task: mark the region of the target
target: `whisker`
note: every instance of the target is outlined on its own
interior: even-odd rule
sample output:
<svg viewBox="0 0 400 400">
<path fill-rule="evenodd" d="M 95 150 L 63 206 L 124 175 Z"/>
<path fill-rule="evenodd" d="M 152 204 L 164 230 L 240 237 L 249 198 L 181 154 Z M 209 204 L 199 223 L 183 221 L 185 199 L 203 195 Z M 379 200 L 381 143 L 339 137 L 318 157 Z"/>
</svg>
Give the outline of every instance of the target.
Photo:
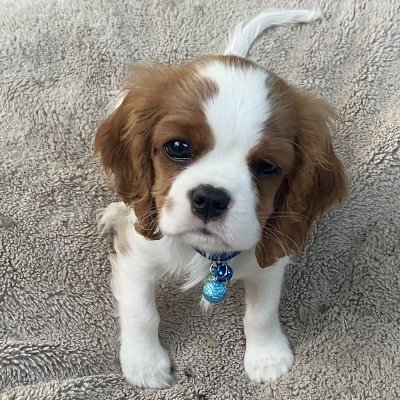
<svg viewBox="0 0 400 400">
<path fill-rule="evenodd" d="M 287 249 L 291 248 L 289 247 L 287 242 L 284 237 L 282 237 L 283 241 L 280 240 L 279 239 L 277 235 L 278 232 L 276 230 L 266 227 L 265 226 L 265 231 L 271 235 L 273 234 L 277 241 L 279 240 L 280 241 L 278 242 L 285 244 L 281 246 L 285 253 L 286 255 L 286 249 Z"/>
<path fill-rule="evenodd" d="M 262 238 L 269 238 L 274 241 L 274 242 L 280 246 L 284 254 L 287 256 L 287 252 L 282 243 L 272 230 L 271 230 L 268 228 L 267 227 L 265 231 L 264 229 L 261 235 Z M 261 241 L 263 248 L 266 253 L 268 253 L 266 246 L 264 242 L 265 241 Z"/>
<path fill-rule="evenodd" d="M 273 229 L 283 237 L 289 239 L 292 244 L 296 247 L 298 253 L 300 253 L 300 249 L 298 245 L 293 238 L 292 238 L 288 235 L 283 233 L 283 232 L 272 225 L 267 223 L 266 225 L 268 225 L 272 227 L 267 229 Z"/>
</svg>

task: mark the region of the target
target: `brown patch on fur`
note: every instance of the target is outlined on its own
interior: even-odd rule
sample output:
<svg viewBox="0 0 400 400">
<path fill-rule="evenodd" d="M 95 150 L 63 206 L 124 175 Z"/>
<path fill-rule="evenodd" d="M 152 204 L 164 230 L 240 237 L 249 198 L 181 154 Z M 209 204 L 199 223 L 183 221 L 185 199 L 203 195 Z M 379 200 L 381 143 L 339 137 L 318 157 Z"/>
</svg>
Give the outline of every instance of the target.
<svg viewBox="0 0 400 400">
<path fill-rule="evenodd" d="M 254 62 L 244 58 L 232 55 L 206 55 L 195 59 L 194 63 L 201 66 L 205 66 L 210 63 L 215 61 L 220 62 L 226 65 L 244 69 L 252 68 L 253 69 L 259 68 L 265 69 Z"/>
<path fill-rule="evenodd" d="M 334 115 L 333 108 L 323 101 L 312 96 L 289 87 L 279 78 L 272 76 L 268 83 L 271 93 L 271 101 L 273 105 L 272 117 L 266 128 L 265 146 L 268 147 L 268 141 L 277 143 L 281 140 L 280 150 L 270 148 L 270 161 L 278 163 L 288 156 L 291 160 L 284 168 L 278 187 L 277 177 L 257 183 L 260 196 L 260 223 L 264 228 L 256 253 L 259 264 L 263 267 L 272 265 L 277 259 L 286 255 L 298 255 L 303 249 L 315 220 L 331 207 L 344 201 L 347 195 L 348 188 L 346 176 L 342 165 L 334 152 L 328 126 Z M 271 196 L 275 192 L 274 198 L 271 202 Z M 268 217 L 269 210 L 273 211 Z"/>
<path fill-rule="evenodd" d="M 274 239 L 276 234 L 270 230 L 268 220 L 275 209 L 274 201 L 277 193 L 284 179 L 292 171 L 295 156 L 293 147 L 290 140 L 287 140 L 283 137 L 276 136 L 269 126 L 267 133 L 261 141 L 248 155 L 248 165 L 252 170 L 259 161 L 266 160 L 278 166 L 281 170 L 277 175 L 267 176 L 262 175 L 258 176 L 254 175 L 254 181 L 257 191 L 259 199 L 256 210 L 260 226 L 265 228 L 263 234 L 269 233 Z"/>
<path fill-rule="evenodd" d="M 113 175 L 117 192 L 124 202 L 134 208 L 138 220 L 135 227 L 138 232 L 149 239 L 158 239 L 162 236 L 157 229 L 158 223 L 158 211 L 163 205 L 173 179 L 182 167 L 168 159 L 164 154 L 163 145 L 170 140 L 178 138 L 186 141 L 193 145 L 197 157 L 213 147 L 213 139 L 205 120 L 201 106 L 201 102 L 217 93 L 217 88 L 213 83 L 199 77 L 196 71 L 196 62 L 173 68 L 158 66 L 139 66 L 132 68 L 132 78 L 128 85 L 127 94 L 119 108 L 110 116 L 103 123 L 98 129 L 95 140 L 95 150 L 101 154 L 102 163 L 106 170 Z"/>
</svg>

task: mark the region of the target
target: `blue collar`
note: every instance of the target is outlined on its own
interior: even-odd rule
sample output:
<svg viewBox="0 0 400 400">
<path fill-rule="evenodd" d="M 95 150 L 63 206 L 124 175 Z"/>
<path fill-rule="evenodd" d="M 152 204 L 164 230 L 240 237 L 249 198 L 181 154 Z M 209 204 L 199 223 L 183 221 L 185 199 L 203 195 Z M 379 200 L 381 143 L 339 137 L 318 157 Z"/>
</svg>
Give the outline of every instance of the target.
<svg viewBox="0 0 400 400">
<path fill-rule="evenodd" d="M 198 249 L 195 249 L 197 253 L 212 262 L 208 276 L 203 288 L 203 298 L 210 303 L 216 304 L 221 302 L 226 298 L 230 281 L 233 275 L 233 269 L 226 263 L 239 254 L 239 251 L 233 252 L 212 253 L 207 256 L 207 253 Z"/>
<path fill-rule="evenodd" d="M 226 262 L 230 260 L 236 256 L 240 254 L 240 251 L 231 252 L 213 253 L 207 255 L 207 253 L 199 249 L 195 248 L 196 252 L 201 255 L 205 258 L 209 259 L 210 261 L 217 262 Z"/>
</svg>

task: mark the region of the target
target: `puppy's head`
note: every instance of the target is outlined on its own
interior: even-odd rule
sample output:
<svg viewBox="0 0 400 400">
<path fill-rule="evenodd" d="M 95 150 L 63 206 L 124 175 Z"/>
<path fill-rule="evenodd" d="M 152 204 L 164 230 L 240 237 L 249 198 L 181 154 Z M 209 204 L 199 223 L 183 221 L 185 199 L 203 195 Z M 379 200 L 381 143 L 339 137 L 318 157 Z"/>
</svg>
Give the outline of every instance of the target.
<svg viewBox="0 0 400 400">
<path fill-rule="evenodd" d="M 190 245 L 209 251 L 247 250 L 255 246 L 258 260 L 261 266 L 268 266 L 281 256 L 298 254 L 302 250 L 314 220 L 329 207 L 345 198 L 347 186 L 344 171 L 333 150 L 328 125 L 333 112 L 324 102 L 293 89 L 271 73 L 247 60 L 231 56 L 217 56 L 203 58 L 176 68 L 155 66 L 135 68 L 130 86 L 121 105 L 98 129 L 95 146 L 106 169 L 113 174 L 118 193 L 126 203 L 134 207 L 138 219 L 136 230 L 149 239 L 157 239 L 164 235 L 174 236 Z"/>
</svg>

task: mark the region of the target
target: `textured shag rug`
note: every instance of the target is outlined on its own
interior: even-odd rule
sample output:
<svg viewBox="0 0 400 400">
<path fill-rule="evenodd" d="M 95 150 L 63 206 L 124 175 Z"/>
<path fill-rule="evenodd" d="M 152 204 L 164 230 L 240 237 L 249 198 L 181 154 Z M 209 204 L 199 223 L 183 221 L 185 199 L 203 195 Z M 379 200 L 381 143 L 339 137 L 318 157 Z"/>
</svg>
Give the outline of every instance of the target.
<svg viewBox="0 0 400 400">
<path fill-rule="evenodd" d="M 157 391 L 137 389 L 123 382 L 117 357 L 118 326 L 109 286 L 111 238 L 98 236 L 94 212 L 117 198 L 93 154 L 92 145 L 96 128 L 109 111 L 110 99 L 120 86 L 129 63 L 154 60 L 173 65 L 197 56 L 223 50 L 227 31 L 265 8 L 306 8 L 311 2 L 290 0 L 251 1 L 237 0 L 68 0 L 0 0 L 0 387 L 3 399 L 197 399 L 201 400 L 246 399 L 400 399 L 400 283 L 399 279 L 400 225 L 400 3 L 396 0 L 351 0 L 319 2 L 326 19 L 309 25 L 292 25 L 270 29 L 256 42 L 250 56 L 296 86 L 309 89 L 336 105 L 341 117 L 333 130 L 334 144 L 347 169 L 351 184 L 351 194 L 346 207 L 332 212 L 319 223 L 303 257 L 288 269 L 281 307 L 281 321 L 296 355 L 296 364 L 289 374 L 273 384 L 256 385 L 247 380 L 242 365 L 244 349 L 242 288 L 234 287 L 228 302 L 208 315 L 200 313 L 196 289 L 182 294 L 172 282 L 164 282 L 157 291 L 161 319 L 160 338 L 173 357 L 175 382 L 169 390 Z"/>
</svg>

